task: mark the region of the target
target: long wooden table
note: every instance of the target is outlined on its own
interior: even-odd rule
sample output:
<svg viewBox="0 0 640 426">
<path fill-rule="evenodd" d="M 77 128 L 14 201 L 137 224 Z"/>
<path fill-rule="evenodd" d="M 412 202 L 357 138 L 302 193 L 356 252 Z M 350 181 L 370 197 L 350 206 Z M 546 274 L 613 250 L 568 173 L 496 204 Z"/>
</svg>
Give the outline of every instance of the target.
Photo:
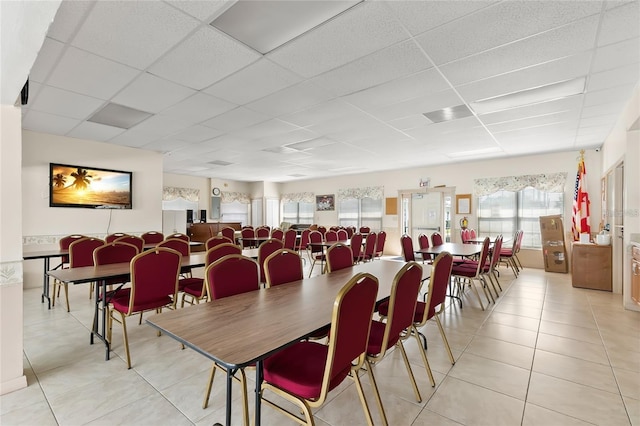
<svg viewBox="0 0 640 426">
<path fill-rule="evenodd" d="M 231 423 L 231 398 L 232 376 L 239 369 L 256 363 L 256 397 L 255 424 L 260 425 L 260 389 L 262 381 L 262 361 L 270 355 L 306 337 L 330 323 L 334 301 L 339 291 L 351 277 L 360 272 L 368 272 L 379 279 L 378 301 L 386 299 L 390 294 L 393 278 L 406 263 L 381 260 L 362 264 L 328 274 L 320 275 L 267 289 L 263 289 L 159 314 L 147 318 L 146 322 L 227 369 L 226 424 Z M 423 278 L 429 278 L 431 268 L 425 265 L 423 269 Z"/>
</svg>

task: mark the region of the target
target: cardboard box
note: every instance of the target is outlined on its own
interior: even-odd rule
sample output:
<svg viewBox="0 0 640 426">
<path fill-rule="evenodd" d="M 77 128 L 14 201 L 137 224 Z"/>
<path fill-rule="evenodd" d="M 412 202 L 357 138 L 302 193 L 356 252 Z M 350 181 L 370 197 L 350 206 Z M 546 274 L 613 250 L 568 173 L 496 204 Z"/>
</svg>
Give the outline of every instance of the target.
<svg viewBox="0 0 640 426">
<path fill-rule="evenodd" d="M 543 247 L 543 252 L 545 268 L 545 271 L 550 272 L 567 273 L 567 268 L 568 264 L 567 259 L 567 255 L 565 249 L 564 244 L 560 245 L 552 245 Z"/>
<path fill-rule="evenodd" d="M 547 242 L 558 241 L 562 241 L 564 245 L 564 228 L 562 219 L 562 215 L 554 215 L 550 216 L 539 216 L 541 236 L 541 241 L 543 246 L 547 244 Z"/>
<path fill-rule="evenodd" d="M 568 273 L 568 258 L 565 245 L 564 234 L 564 228 L 561 214 L 560 215 L 544 216 L 539 217 L 541 234 L 541 240 L 543 248 L 543 255 L 545 271 L 550 272 Z"/>
</svg>

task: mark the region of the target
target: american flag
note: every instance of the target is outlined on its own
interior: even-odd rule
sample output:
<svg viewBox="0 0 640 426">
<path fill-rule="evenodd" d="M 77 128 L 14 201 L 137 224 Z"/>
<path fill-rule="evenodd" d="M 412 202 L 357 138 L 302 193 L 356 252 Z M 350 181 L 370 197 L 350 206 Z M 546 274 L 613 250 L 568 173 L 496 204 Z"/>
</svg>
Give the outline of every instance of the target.
<svg viewBox="0 0 640 426">
<path fill-rule="evenodd" d="M 573 204 L 572 225 L 573 240 L 578 241 L 581 233 L 590 233 L 589 217 L 590 215 L 590 204 L 589 197 L 586 186 L 586 170 L 584 162 L 584 157 L 581 152 L 581 156 L 578 165 L 575 187 Z"/>
</svg>

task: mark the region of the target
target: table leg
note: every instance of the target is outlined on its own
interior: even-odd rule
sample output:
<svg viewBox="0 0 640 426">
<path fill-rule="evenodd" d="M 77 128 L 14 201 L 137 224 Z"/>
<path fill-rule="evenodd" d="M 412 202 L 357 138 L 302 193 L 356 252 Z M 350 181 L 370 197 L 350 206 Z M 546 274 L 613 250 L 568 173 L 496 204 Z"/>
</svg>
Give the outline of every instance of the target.
<svg viewBox="0 0 640 426">
<path fill-rule="evenodd" d="M 43 283 L 43 292 L 41 298 L 41 303 L 45 303 L 44 302 L 45 297 L 48 301 L 48 309 L 51 309 L 51 299 L 49 295 L 49 277 L 47 273 L 50 267 L 50 258 L 46 257 L 44 259 Z"/>
<path fill-rule="evenodd" d="M 227 368 L 227 382 L 226 405 L 226 418 L 225 423 L 227 426 L 231 426 L 232 396 L 232 380 L 235 373 L 238 369 Z"/>
<path fill-rule="evenodd" d="M 256 374 L 255 401 L 254 426 L 260 426 L 261 422 L 261 386 L 263 379 L 263 361 L 259 360 L 256 364 Z"/>
</svg>

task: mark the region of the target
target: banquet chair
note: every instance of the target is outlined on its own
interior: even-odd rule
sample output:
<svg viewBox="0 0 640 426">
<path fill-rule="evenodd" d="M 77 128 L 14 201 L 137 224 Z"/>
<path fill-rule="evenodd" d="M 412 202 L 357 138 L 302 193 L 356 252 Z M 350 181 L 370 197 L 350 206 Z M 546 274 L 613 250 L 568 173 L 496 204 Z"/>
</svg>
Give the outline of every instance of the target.
<svg viewBox="0 0 640 426">
<path fill-rule="evenodd" d="M 327 228 L 324 226 L 318 226 L 317 229 L 318 232 L 324 237 L 327 231 Z"/>
<path fill-rule="evenodd" d="M 335 226 L 330 226 L 329 230 L 332 231 L 336 231 L 336 232 L 341 228 L 338 226 L 333 225 Z"/>
<path fill-rule="evenodd" d="M 285 246 L 281 240 L 271 238 L 261 243 L 258 249 L 258 263 L 260 267 L 260 282 L 264 284 L 266 283 L 266 278 L 264 268 L 264 263 L 267 257 L 276 251 L 283 248 Z"/>
<path fill-rule="evenodd" d="M 228 243 L 233 243 L 233 241 L 228 238 L 224 236 L 216 236 L 209 238 L 205 243 L 205 250 L 207 251 L 216 246 L 221 244 Z"/>
<path fill-rule="evenodd" d="M 371 232 L 370 227 L 366 226 L 362 226 L 359 228 L 359 232 L 363 234 L 367 234 L 367 233 Z"/>
<path fill-rule="evenodd" d="M 470 234 L 470 230 L 468 229 L 464 229 L 462 230 L 461 231 L 461 242 L 464 244 L 468 244 L 469 242 Z"/>
<path fill-rule="evenodd" d="M 438 232 L 434 232 L 431 236 L 432 245 L 434 246 L 438 246 L 443 244 L 443 240 L 442 235 Z"/>
<path fill-rule="evenodd" d="M 129 234 L 119 232 L 117 233 L 115 233 L 107 235 L 104 240 L 106 242 L 104 243 L 109 243 L 113 242 L 118 238 L 128 235 Z"/>
<path fill-rule="evenodd" d="M 258 227 L 255 231 L 255 237 L 258 238 L 269 238 L 270 232 L 269 228 L 268 228 L 265 226 L 260 226 L 262 227 Z"/>
<path fill-rule="evenodd" d="M 304 229 L 301 234 L 299 240 L 296 245 L 296 251 L 303 257 L 303 263 L 305 260 L 303 256 L 302 256 L 302 252 L 304 251 L 306 252 L 310 241 L 309 236 L 312 231 L 309 229 Z"/>
<path fill-rule="evenodd" d="M 517 231 L 513 239 L 512 246 L 509 248 L 502 248 L 500 254 L 500 262 L 504 262 L 507 266 L 511 268 L 517 278 L 519 274 L 519 269 L 515 259 L 515 254 L 517 251 L 518 240 L 522 231 Z"/>
<path fill-rule="evenodd" d="M 390 295 L 387 306 L 387 314 L 384 322 L 380 320 L 372 320 L 367 350 L 368 370 L 372 384 L 376 382 L 373 370 L 374 365 L 382 360 L 389 349 L 395 347 L 400 351 L 412 385 L 417 402 L 423 402 L 405 350 L 402 341 L 411 336 L 411 328 L 413 324 L 417 301 L 422 281 L 422 266 L 415 262 L 409 262 L 397 273 L 393 280 Z M 379 394 L 376 395 L 381 417 L 387 421 Z"/>
<path fill-rule="evenodd" d="M 251 228 L 243 228 L 241 231 L 242 244 L 242 248 L 248 248 L 255 247 L 255 240 L 253 240 L 256 236 L 255 231 Z"/>
<path fill-rule="evenodd" d="M 349 239 L 349 237 L 348 233 L 346 229 L 339 229 L 338 231 L 337 229 L 338 239 L 340 241 L 344 241 Z"/>
<path fill-rule="evenodd" d="M 327 242 L 333 242 L 338 241 L 339 238 L 338 235 L 337 231 L 333 230 L 328 230 L 324 235 L 324 240 Z"/>
<path fill-rule="evenodd" d="M 186 285 L 182 288 L 183 294 L 182 293 L 181 307 L 184 307 L 187 297 L 191 298 L 188 302 L 190 305 L 199 304 L 201 300 L 207 299 L 207 288 L 205 280 L 201 282 L 194 281 L 191 283 Z M 238 255 L 242 255 L 242 249 L 238 245 L 228 242 L 224 242 L 206 251 L 205 258 L 205 267 L 223 257 L 231 254 Z"/>
<path fill-rule="evenodd" d="M 129 244 L 134 245 L 137 249 L 138 247 L 138 252 L 142 252 L 144 250 L 145 240 L 140 237 L 135 236 L 131 235 L 125 235 L 127 236 L 120 237 L 115 240 L 115 242 L 120 242 Z"/>
<path fill-rule="evenodd" d="M 375 256 L 377 237 L 376 233 L 370 232 L 365 239 L 365 244 L 364 251 L 362 256 L 362 260 L 366 262 L 367 261 L 373 260 Z"/>
<path fill-rule="evenodd" d="M 156 244 L 164 240 L 164 235 L 160 232 L 154 231 L 150 231 L 142 234 L 141 237 L 144 241 L 145 244 Z"/>
<path fill-rule="evenodd" d="M 261 389 L 262 401 L 296 422 L 310 425 L 314 424 L 311 408 L 323 406 L 329 392 L 338 386 L 348 376 L 354 380 L 368 425 L 373 425 L 373 420 L 364 393 L 358 372 L 366 362 L 366 354 L 372 315 L 378 288 L 378 280 L 370 274 L 360 273 L 351 278 L 339 292 L 335 300 L 331 320 L 331 325 L 328 345 L 310 341 L 298 342 L 279 351 L 264 360 L 263 365 L 263 381 Z M 297 405 L 304 415 L 304 419 L 267 398 L 267 390 Z M 371 384 L 377 394 L 375 383 Z"/>
<path fill-rule="evenodd" d="M 452 275 L 456 278 L 456 282 L 460 285 L 460 281 L 469 281 L 472 289 L 476 295 L 482 310 L 485 310 L 478 291 L 474 283 L 476 281 L 480 282 L 488 303 L 490 303 L 493 296 L 490 292 L 487 294 L 488 288 L 484 272 L 484 265 L 486 264 L 489 252 L 489 239 L 488 237 L 484 240 L 478 261 L 472 261 L 476 262 L 476 266 L 468 267 L 464 265 L 469 262 L 465 262 L 457 264 L 452 268 Z"/>
<path fill-rule="evenodd" d="M 296 249 L 297 232 L 293 229 L 288 229 L 288 230 L 284 232 L 284 248 L 295 251 Z"/>
<path fill-rule="evenodd" d="M 499 265 L 500 259 L 500 255 L 502 247 L 503 237 L 502 235 L 498 235 L 495 240 L 491 251 L 490 252 L 489 270 L 487 275 L 491 281 L 495 290 L 494 280 L 501 292 L 502 288 L 498 279 L 499 273 L 497 269 Z"/>
<path fill-rule="evenodd" d="M 426 234 L 422 233 L 418 236 L 418 242 L 420 249 L 427 249 L 430 247 L 429 238 Z M 431 262 L 433 258 L 432 255 L 426 254 L 422 254 L 423 262 L 427 261 Z"/>
<path fill-rule="evenodd" d="M 475 229 L 470 228 L 469 231 L 469 238 L 473 239 L 477 237 L 477 234 Z"/>
<path fill-rule="evenodd" d="M 362 246 L 363 240 L 363 235 L 359 233 L 352 234 L 350 241 L 350 246 L 352 251 L 353 257 L 353 264 L 359 263 L 363 258 L 364 251 Z"/>
<path fill-rule="evenodd" d="M 123 328 L 123 336 L 128 368 L 131 369 L 131 362 L 126 323 L 126 318 L 136 313 L 152 310 L 160 314 L 163 307 L 175 308 L 178 289 L 178 279 L 181 262 L 181 254 L 169 248 L 158 247 L 136 255 L 131 261 L 131 289 L 128 295 L 116 296 L 111 299 L 109 310 L 109 319 L 108 340 L 113 343 L 112 334 L 113 321 L 120 322 Z M 119 313 L 119 318 L 115 316 Z"/>
<path fill-rule="evenodd" d="M 207 284 L 208 300 L 215 300 L 252 291 L 259 290 L 260 286 L 259 279 L 259 266 L 253 259 L 240 255 L 227 255 L 210 264 L 205 271 L 205 281 Z M 248 402 L 246 386 L 246 376 L 243 368 L 239 369 L 240 377 L 232 376 L 240 381 L 243 398 L 243 417 L 245 426 L 249 424 L 248 415 Z M 212 388 L 216 370 L 219 369 L 227 373 L 225 368 L 213 362 L 211 368 L 207 386 L 204 397 L 202 408 L 207 408 L 210 395 Z"/>
<path fill-rule="evenodd" d="M 405 262 L 415 261 L 415 256 L 412 239 L 409 235 L 405 234 L 401 237 L 401 243 L 402 251 Z"/>
<path fill-rule="evenodd" d="M 523 266 L 518 256 L 519 251 L 520 253 L 523 238 L 524 234 L 524 230 L 519 230 L 517 234 L 517 243 L 515 252 L 513 253 L 513 257 L 517 262 L 519 269 L 523 269 Z"/>
<path fill-rule="evenodd" d="M 377 235 L 376 243 L 375 256 L 377 258 L 381 258 L 383 254 L 386 240 L 386 232 L 384 231 L 380 231 Z"/>
<path fill-rule="evenodd" d="M 322 264 L 325 258 L 323 251 L 323 247 L 319 244 L 323 242 L 323 238 L 322 234 L 318 231 L 313 231 L 309 233 L 309 244 L 307 247 L 308 254 L 311 264 L 310 272 L 309 273 L 309 277 L 311 276 L 315 263 L 319 260 Z"/>
<path fill-rule="evenodd" d="M 69 245 L 69 268 L 73 268 L 89 266 L 93 266 L 93 253 L 94 249 L 105 244 L 103 240 L 95 238 L 86 237 L 84 238 L 78 239 Z M 64 290 L 66 302 L 67 312 L 70 312 L 70 309 L 68 293 L 68 283 L 64 283 L 54 280 L 52 306 L 55 306 L 56 292 L 62 286 Z M 91 299 L 93 288 L 93 282 L 90 286 L 90 297 Z"/>
<path fill-rule="evenodd" d="M 235 229 L 234 229 L 230 227 L 225 227 L 220 231 L 221 235 L 229 239 L 231 241 L 229 242 L 235 243 Z"/>
<path fill-rule="evenodd" d="M 270 288 L 282 284 L 302 280 L 303 278 L 303 265 L 301 257 L 294 251 L 284 248 L 282 248 L 270 254 L 264 261 L 264 271 L 266 278 L 266 288 Z"/>
<path fill-rule="evenodd" d="M 350 238 L 356 233 L 356 231 L 355 227 L 351 226 L 345 228 L 346 231 L 349 239 Z"/>
<path fill-rule="evenodd" d="M 329 248 L 326 253 L 327 268 L 327 272 L 329 273 L 349 267 L 352 267 L 354 263 L 353 257 L 353 253 L 350 247 L 342 243 L 336 243 Z"/>
<path fill-rule="evenodd" d="M 283 241 L 284 239 L 284 231 L 276 228 L 271 231 L 271 238 Z"/>
<path fill-rule="evenodd" d="M 86 236 L 79 234 L 75 234 L 62 237 L 59 241 L 59 250 L 68 250 L 70 244 L 78 240 L 83 238 L 87 238 Z M 53 269 L 67 269 L 69 266 L 69 255 L 67 254 L 62 256 L 61 255 L 61 260 L 60 264 Z M 62 286 L 58 286 L 58 292 L 57 297 L 59 297 L 59 293 Z M 54 292 L 54 299 L 56 296 Z"/>
<path fill-rule="evenodd" d="M 181 233 L 174 233 L 165 237 L 165 240 L 172 239 L 180 239 L 188 242 L 190 241 L 190 237 L 188 235 Z"/>
<path fill-rule="evenodd" d="M 190 250 L 190 245 L 188 241 L 180 238 L 169 238 L 156 245 L 156 247 L 163 247 L 172 249 L 178 251 L 182 257 L 189 257 L 191 253 Z M 192 273 L 191 268 L 181 268 L 180 278 L 178 282 L 178 290 L 181 292 L 188 285 L 202 286 L 203 278 L 192 277 Z"/>
</svg>

